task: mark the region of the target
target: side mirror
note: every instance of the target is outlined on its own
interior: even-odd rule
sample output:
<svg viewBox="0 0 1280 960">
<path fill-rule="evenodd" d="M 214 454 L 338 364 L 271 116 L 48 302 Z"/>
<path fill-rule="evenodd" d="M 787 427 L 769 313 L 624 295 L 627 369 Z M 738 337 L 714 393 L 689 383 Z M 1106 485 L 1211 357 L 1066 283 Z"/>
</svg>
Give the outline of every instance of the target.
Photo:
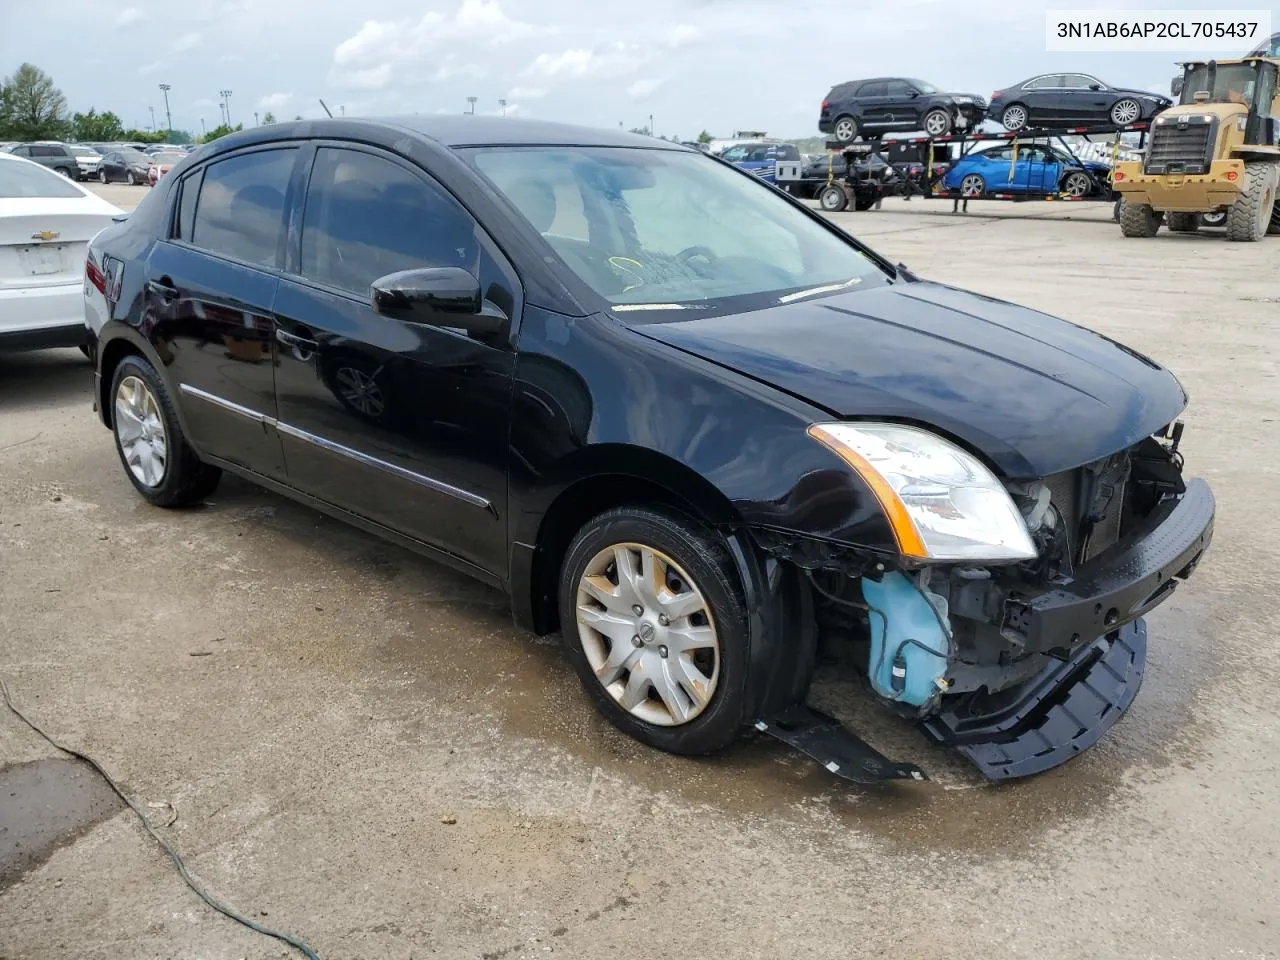
<svg viewBox="0 0 1280 960">
<path fill-rule="evenodd" d="M 919 91 L 914 90 L 909 93 L 909 98 L 917 98 L 921 95 Z"/>
<path fill-rule="evenodd" d="M 1183 77 L 1174 77 L 1171 83 L 1171 92 L 1174 97 L 1178 97 L 1181 95 L 1183 88 Z"/>
<path fill-rule="evenodd" d="M 1103 87 L 1099 84 L 1094 83 L 1089 85 L 1089 89 L 1093 91 L 1100 91 Z"/>
<path fill-rule="evenodd" d="M 371 305 L 381 314 L 412 322 L 436 326 L 461 328 L 473 333 L 496 334 L 506 327 L 507 318 L 501 311 L 483 302 L 478 278 L 459 266 L 414 269 L 393 273 L 375 280 L 371 286 Z"/>
</svg>

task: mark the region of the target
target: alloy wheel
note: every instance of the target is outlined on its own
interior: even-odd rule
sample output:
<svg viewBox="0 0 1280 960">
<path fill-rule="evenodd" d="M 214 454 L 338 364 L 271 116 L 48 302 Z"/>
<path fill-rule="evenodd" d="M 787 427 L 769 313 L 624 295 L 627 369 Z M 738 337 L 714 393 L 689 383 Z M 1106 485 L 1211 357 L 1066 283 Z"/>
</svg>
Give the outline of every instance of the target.
<svg viewBox="0 0 1280 960">
<path fill-rule="evenodd" d="M 709 603 L 697 585 L 669 556 L 654 548 L 638 543 L 619 543 L 601 550 L 587 563 L 576 592 L 577 634 L 593 673 L 614 701 L 636 718 L 658 726 L 678 726 L 696 719 L 711 703 L 720 675 L 720 646 Z"/>
<path fill-rule="evenodd" d="M 961 182 L 960 189 L 961 195 L 965 197 L 977 197 L 982 195 L 985 191 L 985 182 L 982 177 L 976 174 L 971 174 L 964 177 Z"/>
<path fill-rule="evenodd" d="M 1090 178 L 1082 172 L 1075 172 L 1068 175 L 1063 182 L 1063 194 L 1074 197 L 1082 197 L 1088 194 L 1091 188 Z"/>
<path fill-rule="evenodd" d="M 840 142 L 848 142 L 853 140 L 856 134 L 856 123 L 851 119 L 846 117 L 839 120 L 836 124 L 833 131 L 835 139 Z"/>
<path fill-rule="evenodd" d="M 117 439 L 129 470 L 137 481 L 146 487 L 157 487 L 164 481 L 168 454 L 168 438 L 155 396 L 143 380 L 135 376 L 122 377 L 116 392 L 114 406 L 114 426 Z"/>
<path fill-rule="evenodd" d="M 1005 109 L 1002 115 L 1002 124 L 1008 130 L 1019 130 L 1027 124 L 1028 116 L 1026 109 L 1020 105 L 1011 105 Z"/>
<path fill-rule="evenodd" d="M 360 370 L 350 367 L 343 367 L 336 370 L 335 379 L 339 392 L 344 400 L 356 411 L 371 418 L 378 418 L 384 413 L 385 405 L 382 391 L 373 377 Z"/>
<path fill-rule="evenodd" d="M 942 136 L 947 132 L 950 125 L 948 116 L 942 111 L 934 111 L 926 115 L 924 123 L 925 128 L 925 132 L 931 136 Z"/>
<path fill-rule="evenodd" d="M 1117 102 L 1113 107 L 1111 113 L 1111 119 L 1116 126 L 1126 126 L 1137 121 L 1141 115 L 1141 107 L 1137 102 L 1131 99 L 1124 99 Z"/>
</svg>

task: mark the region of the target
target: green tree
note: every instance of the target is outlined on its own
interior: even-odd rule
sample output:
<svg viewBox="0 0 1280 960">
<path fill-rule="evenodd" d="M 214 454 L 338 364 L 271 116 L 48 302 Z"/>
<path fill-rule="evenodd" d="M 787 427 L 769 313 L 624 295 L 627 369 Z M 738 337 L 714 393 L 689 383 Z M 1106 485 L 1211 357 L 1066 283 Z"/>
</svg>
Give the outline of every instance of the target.
<svg viewBox="0 0 1280 960">
<path fill-rule="evenodd" d="M 126 142 L 131 142 L 147 144 L 162 143 L 166 141 L 166 136 L 164 131 L 147 131 L 136 129 L 126 129 L 122 133 L 119 139 Z"/>
<path fill-rule="evenodd" d="M 275 117 L 272 112 L 269 111 L 264 114 L 262 118 L 262 122 L 264 125 L 268 124 L 272 124 L 277 122 Z"/>
<path fill-rule="evenodd" d="M 704 129 L 698 136 L 697 142 L 701 144 L 710 144 L 714 138 L 710 132 Z"/>
<path fill-rule="evenodd" d="M 652 136 L 651 129 L 647 126 L 638 127 L 630 128 L 630 133 L 646 136 Z"/>
<path fill-rule="evenodd" d="M 115 141 L 121 138 L 123 131 L 122 125 L 117 115 L 109 111 L 99 114 L 92 108 L 86 113 L 76 113 L 72 115 L 70 134 L 72 139 L 78 141 Z"/>
<path fill-rule="evenodd" d="M 13 75 L 0 82 L 0 135 L 24 140 L 55 139 L 64 135 L 67 127 L 66 114 L 66 99 L 49 76 L 32 64 L 22 63 Z"/>
<path fill-rule="evenodd" d="M 208 131 L 199 141 L 203 143 L 208 143 L 219 138 L 243 129 L 242 124 L 238 123 L 233 127 L 222 124 Z"/>
</svg>

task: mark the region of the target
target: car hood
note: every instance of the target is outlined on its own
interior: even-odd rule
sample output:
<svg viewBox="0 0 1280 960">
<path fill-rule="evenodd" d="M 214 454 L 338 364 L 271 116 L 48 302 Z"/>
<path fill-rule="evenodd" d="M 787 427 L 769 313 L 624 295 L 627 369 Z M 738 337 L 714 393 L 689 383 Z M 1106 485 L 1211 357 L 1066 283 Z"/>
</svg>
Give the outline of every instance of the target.
<svg viewBox="0 0 1280 960">
<path fill-rule="evenodd" d="M 1168 96 L 1154 93 L 1150 91 L 1133 88 L 1125 88 L 1111 87 L 1110 92 L 1141 97 L 1158 100 L 1166 102 L 1172 102 Z"/>
<path fill-rule="evenodd" d="M 891 285 L 740 314 L 633 326 L 636 332 L 775 387 L 842 418 L 894 420 L 929 425 L 981 452 L 1012 480 L 1042 477 L 1101 459 L 1155 433 L 1176 418 L 1186 404 L 1186 395 L 1173 374 L 1145 356 L 1087 329 L 1027 308 L 931 282 L 901 280 Z"/>
</svg>

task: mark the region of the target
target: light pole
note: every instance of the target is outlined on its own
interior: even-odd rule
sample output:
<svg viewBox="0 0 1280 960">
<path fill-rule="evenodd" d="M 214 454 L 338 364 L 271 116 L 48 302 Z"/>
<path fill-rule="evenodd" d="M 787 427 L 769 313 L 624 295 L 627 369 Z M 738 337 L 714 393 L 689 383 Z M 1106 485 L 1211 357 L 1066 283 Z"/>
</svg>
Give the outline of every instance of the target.
<svg viewBox="0 0 1280 960">
<path fill-rule="evenodd" d="M 469 108 L 468 113 L 474 116 L 475 108 L 475 104 L 479 98 L 475 96 L 468 96 L 466 98 L 469 104 Z"/>
<path fill-rule="evenodd" d="M 222 98 L 225 117 L 224 121 L 226 126 L 230 127 L 231 123 L 230 106 L 230 98 L 232 94 L 232 90 L 221 90 L 220 94 Z"/>
<path fill-rule="evenodd" d="M 200 118 L 201 128 L 201 132 L 202 138 L 206 135 L 207 131 L 205 121 L 203 117 Z"/>
<path fill-rule="evenodd" d="M 501 116 L 505 116 L 505 113 L 507 105 L 507 99 L 499 99 L 498 104 L 500 108 L 500 112 Z"/>
<path fill-rule="evenodd" d="M 149 108 L 151 119 L 151 129 L 153 133 L 155 130 L 155 114 L 153 106 L 149 106 Z"/>
<path fill-rule="evenodd" d="M 254 115 L 255 126 L 259 125 L 259 113 L 255 110 Z"/>
<path fill-rule="evenodd" d="M 163 92 L 164 98 L 166 119 L 167 125 L 167 136 L 171 134 L 172 128 L 171 116 L 168 98 L 168 92 L 171 88 L 171 84 L 161 83 L 158 88 Z"/>
<path fill-rule="evenodd" d="M 649 114 L 649 129 L 650 135 L 656 137 L 656 131 L 654 125 L 654 119 L 653 114 Z"/>
</svg>

